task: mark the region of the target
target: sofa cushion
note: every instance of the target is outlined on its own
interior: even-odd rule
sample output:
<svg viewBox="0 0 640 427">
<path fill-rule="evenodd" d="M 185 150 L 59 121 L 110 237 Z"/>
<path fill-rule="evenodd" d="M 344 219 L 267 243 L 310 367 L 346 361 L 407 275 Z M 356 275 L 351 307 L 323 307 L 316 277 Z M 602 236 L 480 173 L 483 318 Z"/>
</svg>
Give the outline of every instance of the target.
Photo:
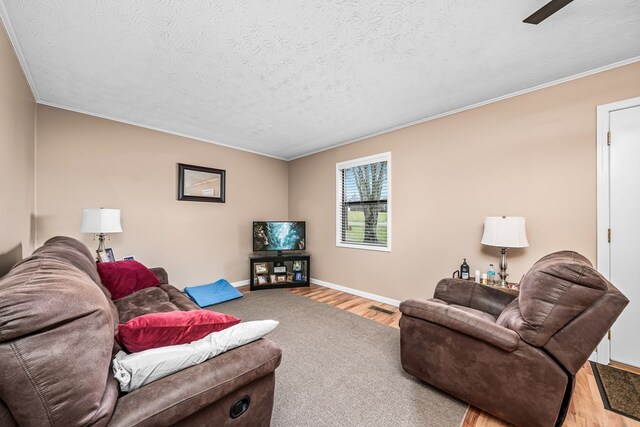
<svg viewBox="0 0 640 427">
<path fill-rule="evenodd" d="M 133 318 L 129 321 L 119 325 L 118 340 L 125 349 L 130 352 L 138 352 L 154 348 L 174 345 L 187 344 L 200 339 L 213 332 L 217 332 L 239 323 L 240 319 L 233 316 L 206 310 L 195 310 L 193 311 L 176 311 L 164 313 L 153 313 Z"/>
<path fill-rule="evenodd" d="M 120 299 L 114 301 L 119 314 L 120 322 L 124 323 L 136 317 L 152 313 L 156 313 L 169 312 L 179 310 L 177 306 L 171 302 L 167 293 L 159 287 L 152 287 L 140 290 Z"/>
<path fill-rule="evenodd" d="M 104 425 L 110 417 L 117 399 L 117 386 L 109 372 L 113 342 L 113 320 L 107 297 L 82 270 L 56 258 L 41 257 L 21 263 L 0 280 L 0 399 L 4 402 L 19 425 Z"/>
<path fill-rule="evenodd" d="M 159 288 L 165 291 L 170 301 L 177 306 L 179 310 L 185 311 L 196 310 L 201 309 L 197 305 L 182 292 L 173 286 L 168 284 L 162 284 Z"/>
<path fill-rule="evenodd" d="M 112 316 L 114 320 L 114 333 L 117 332 L 118 318 L 117 309 L 110 300 L 111 294 L 107 288 L 103 286 L 99 275 L 96 268 L 96 264 L 85 245 L 77 240 L 66 236 L 58 236 L 47 240 L 43 246 L 35 250 L 31 256 L 25 259 L 19 264 L 33 260 L 46 259 L 54 259 L 76 268 L 87 275 L 91 280 L 103 293 L 108 299 Z"/>
<path fill-rule="evenodd" d="M 177 289 L 170 285 L 161 285 L 158 287 L 145 288 L 118 300 L 114 301 L 121 322 L 123 323 L 139 316 L 151 313 L 167 312 L 179 310 L 186 311 L 200 309 Z"/>
<path fill-rule="evenodd" d="M 158 286 L 160 282 L 156 275 L 150 270 L 139 262 L 132 260 L 123 260 L 125 261 L 105 262 L 98 263 L 98 272 L 104 286 L 108 288 L 112 295 L 112 299 L 118 299 L 126 296 L 136 291 L 150 287 Z"/>
<path fill-rule="evenodd" d="M 84 244 L 77 240 L 66 236 L 56 236 L 46 241 L 44 245 L 34 251 L 32 257 L 44 256 L 55 257 L 71 264 L 87 274 L 96 285 L 98 285 L 108 298 L 112 298 L 109 290 L 103 285 L 96 268 L 96 262 Z"/>
</svg>

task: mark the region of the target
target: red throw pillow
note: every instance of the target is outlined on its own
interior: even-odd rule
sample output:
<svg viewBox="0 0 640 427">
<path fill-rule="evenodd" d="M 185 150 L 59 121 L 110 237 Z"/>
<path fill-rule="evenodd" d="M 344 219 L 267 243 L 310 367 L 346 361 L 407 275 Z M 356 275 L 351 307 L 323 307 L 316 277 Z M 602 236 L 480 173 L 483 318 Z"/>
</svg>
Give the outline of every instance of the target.
<svg viewBox="0 0 640 427">
<path fill-rule="evenodd" d="M 107 262 L 101 262 L 96 265 L 103 285 L 110 291 L 112 300 L 118 299 L 145 288 L 157 286 L 161 283 L 153 272 L 139 262 L 132 260 L 123 260 L 125 261 Z"/>
<path fill-rule="evenodd" d="M 117 338 L 120 344 L 129 352 L 138 352 L 153 348 L 190 343 L 206 336 L 213 332 L 217 332 L 239 323 L 240 319 L 233 316 L 206 310 L 196 310 L 192 311 L 178 311 L 146 314 L 132 319 L 119 325 Z"/>
</svg>

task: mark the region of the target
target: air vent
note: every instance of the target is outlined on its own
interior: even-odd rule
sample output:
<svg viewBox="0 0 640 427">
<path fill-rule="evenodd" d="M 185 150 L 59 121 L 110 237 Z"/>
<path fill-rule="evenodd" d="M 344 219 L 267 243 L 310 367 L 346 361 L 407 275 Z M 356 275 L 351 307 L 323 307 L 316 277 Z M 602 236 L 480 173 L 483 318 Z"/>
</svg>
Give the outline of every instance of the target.
<svg viewBox="0 0 640 427">
<path fill-rule="evenodd" d="M 368 308 L 388 315 L 392 315 L 395 314 L 394 312 L 377 306 L 375 306 L 373 305 Z"/>
</svg>

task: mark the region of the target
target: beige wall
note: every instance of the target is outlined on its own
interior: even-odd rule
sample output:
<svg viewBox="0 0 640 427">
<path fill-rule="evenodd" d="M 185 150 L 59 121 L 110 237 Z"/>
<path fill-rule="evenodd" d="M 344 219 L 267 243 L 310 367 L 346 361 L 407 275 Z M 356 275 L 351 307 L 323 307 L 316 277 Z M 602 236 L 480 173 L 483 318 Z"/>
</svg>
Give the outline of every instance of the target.
<svg viewBox="0 0 640 427">
<path fill-rule="evenodd" d="M 102 206 L 122 209 L 124 233 L 113 235 L 109 243 L 118 258 L 133 254 L 146 264 L 166 266 L 176 286 L 204 283 L 223 277 L 233 282 L 248 278 L 247 256 L 251 249 L 251 221 L 255 219 L 279 219 L 306 220 L 308 249 L 313 255 L 314 278 L 396 299 L 431 296 L 438 278 L 449 276 L 465 256 L 473 269 L 485 270 L 489 262 L 498 263 L 497 251 L 479 245 L 484 215 L 524 215 L 531 247 L 510 252 L 509 271 L 516 281 L 538 257 L 558 249 L 575 249 L 595 261 L 596 194 L 595 189 L 595 106 L 640 95 L 640 64 L 637 63 L 299 159 L 289 163 L 159 132 L 44 106 L 37 106 L 37 128 L 35 104 L 4 31 L 0 35 L 0 183 L 0 271 L 50 237 L 61 233 L 79 238 L 93 249 L 98 244 L 79 232 L 81 208 Z M 387 151 L 392 153 L 393 183 L 392 251 L 388 253 L 335 247 L 335 163 Z M 221 168 L 227 170 L 227 204 L 176 201 L 177 162 Z M 36 177 L 38 215 L 36 221 L 34 199 L 34 134 L 38 133 Z"/>
<path fill-rule="evenodd" d="M 223 277 L 232 282 L 248 279 L 248 256 L 251 251 L 251 221 L 258 219 L 287 219 L 287 162 L 168 134 L 63 110 L 39 105 L 37 130 L 38 138 L 37 164 L 38 244 L 55 235 L 67 235 L 79 238 L 93 250 L 97 245 L 90 236 L 79 233 L 82 207 L 105 207 L 121 209 L 123 233 L 113 235 L 106 247 L 112 247 L 117 258 L 133 254 L 147 266 L 163 266 L 168 270 L 171 283 L 180 286 L 208 283 Z M 226 169 L 226 204 L 177 201 L 177 162 Z"/>
<path fill-rule="evenodd" d="M 510 279 L 517 281 L 535 260 L 551 251 L 570 249 L 583 253 L 595 263 L 596 245 L 596 106 L 640 95 L 640 62 L 622 67 L 340 147 L 293 161 L 289 166 L 289 218 L 307 221 L 308 249 L 313 255 L 313 278 L 400 300 L 410 297 L 431 297 L 438 279 L 452 275 L 466 256 L 473 272 L 477 268 L 485 271 L 489 263 L 498 264 L 498 251 L 480 245 L 484 217 L 497 215 L 526 216 L 530 248 L 510 251 L 509 258 Z M 392 152 L 392 249 L 389 253 L 335 247 L 335 163 L 387 151 Z"/>
<path fill-rule="evenodd" d="M 32 221 L 34 214 L 34 155 L 36 106 L 32 95 L 2 24 L 0 22 L 0 219 L 0 276 L 4 275 L 13 264 L 32 251 L 35 236 Z"/>
</svg>

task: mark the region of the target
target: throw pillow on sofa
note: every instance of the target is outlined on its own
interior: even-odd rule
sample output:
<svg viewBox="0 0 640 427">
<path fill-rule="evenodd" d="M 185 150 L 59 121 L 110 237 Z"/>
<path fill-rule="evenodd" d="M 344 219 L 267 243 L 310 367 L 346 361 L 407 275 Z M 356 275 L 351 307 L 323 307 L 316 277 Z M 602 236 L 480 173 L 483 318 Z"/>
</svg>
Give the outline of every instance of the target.
<svg viewBox="0 0 640 427">
<path fill-rule="evenodd" d="M 107 262 L 101 262 L 97 264 L 97 269 L 103 285 L 110 291 L 112 299 L 119 299 L 139 290 L 160 285 L 160 282 L 153 272 L 139 262 L 132 260 L 123 260 L 125 261 Z"/>
<path fill-rule="evenodd" d="M 240 323 L 240 319 L 233 316 L 206 310 L 194 310 L 192 311 L 178 311 L 146 314 L 132 319 L 119 325 L 117 339 L 124 348 L 130 352 L 139 352 L 154 348 L 184 344 L 187 344 L 200 339 L 214 332 L 220 331 Z"/>
<path fill-rule="evenodd" d="M 279 322 L 274 320 L 263 320 L 242 323 L 218 332 L 212 333 L 197 341 L 188 344 L 158 348 L 132 354 L 118 352 L 113 360 L 112 370 L 115 378 L 120 384 L 121 391 L 130 392 L 142 386 L 179 371 L 204 362 L 220 354 L 259 339 L 275 329 Z"/>
</svg>

